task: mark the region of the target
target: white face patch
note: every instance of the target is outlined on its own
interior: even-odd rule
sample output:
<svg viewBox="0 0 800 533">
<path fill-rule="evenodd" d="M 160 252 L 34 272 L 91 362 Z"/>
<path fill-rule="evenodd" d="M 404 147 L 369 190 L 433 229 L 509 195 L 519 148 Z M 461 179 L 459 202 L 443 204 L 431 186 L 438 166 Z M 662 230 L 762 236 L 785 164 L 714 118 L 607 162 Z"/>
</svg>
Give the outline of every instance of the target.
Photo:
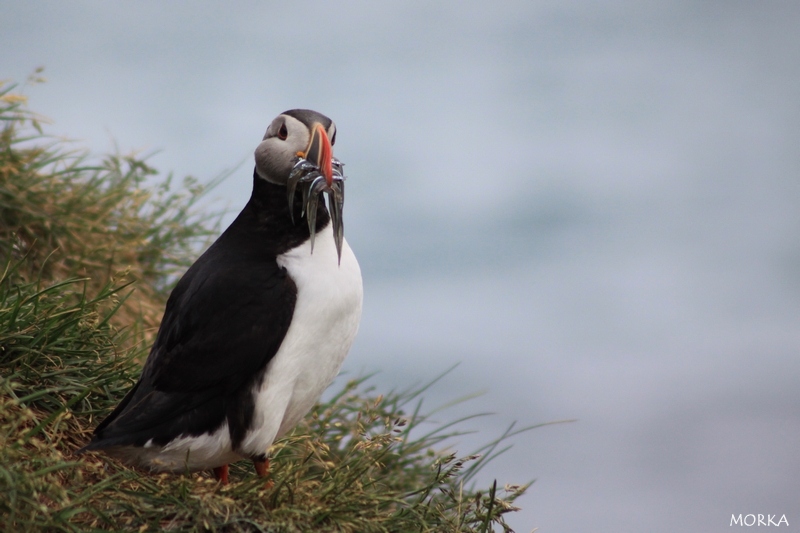
<svg viewBox="0 0 800 533">
<path fill-rule="evenodd" d="M 267 129 L 262 141 L 255 150 L 256 169 L 259 176 L 269 182 L 280 185 L 285 185 L 298 154 L 304 154 L 308 148 L 311 140 L 311 132 L 308 126 L 293 116 L 282 114 L 275 118 Z M 335 143 L 336 125 L 332 122 L 326 131 L 332 145 Z"/>
<path fill-rule="evenodd" d="M 282 127 L 286 127 L 286 142 L 295 143 L 299 142 L 302 150 L 307 146 L 310 140 L 310 133 L 307 127 L 301 122 L 292 116 L 286 115 L 280 115 L 275 118 L 267 129 L 262 140 L 265 140 L 271 137 L 278 137 L 280 140 L 279 134 Z"/>
<path fill-rule="evenodd" d="M 255 150 L 256 169 L 260 177 L 272 183 L 284 185 L 294 163 L 294 159 L 298 152 L 304 152 L 310 141 L 310 131 L 304 124 L 295 118 L 287 115 L 279 115 L 269 126 L 262 141 Z"/>
</svg>

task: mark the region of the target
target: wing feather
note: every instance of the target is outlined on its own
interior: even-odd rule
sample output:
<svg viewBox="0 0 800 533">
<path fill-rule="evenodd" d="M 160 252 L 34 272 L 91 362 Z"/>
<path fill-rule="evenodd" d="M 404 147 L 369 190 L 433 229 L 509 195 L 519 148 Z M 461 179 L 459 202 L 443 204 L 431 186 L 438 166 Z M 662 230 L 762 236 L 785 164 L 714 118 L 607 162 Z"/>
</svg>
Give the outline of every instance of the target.
<svg viewBox="0 0 800 533">
<path fill-rule="evenodd" d="M 150 438 L 160 445 L 181 434 L 200 434 L 221 424 L 230 403 L 237 401 L 277 352 L 290 324 L 296 300 L 296 287 L 290 277 L 273 259 L 265 262 L 263 257 L 220 261 L 213 247 L 188 270 L 170 296 L 161 326 L 139 381 L 110 416 L 99 425 L 87 449 L 129 444 L 140 446 Z"/>
</svg>

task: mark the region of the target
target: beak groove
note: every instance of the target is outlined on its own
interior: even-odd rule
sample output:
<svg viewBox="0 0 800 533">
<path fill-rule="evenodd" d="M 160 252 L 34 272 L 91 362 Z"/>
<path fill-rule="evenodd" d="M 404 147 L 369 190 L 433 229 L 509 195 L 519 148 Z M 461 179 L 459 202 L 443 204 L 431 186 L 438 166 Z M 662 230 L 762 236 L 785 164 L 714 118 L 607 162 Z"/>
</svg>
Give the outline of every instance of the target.
<svg viewBox="0 0 800 533">
<path fill-rule="evenodd" d="M 312 134 L 306 154 L 306 159 L 316 165 L 319 169 L 329 187 L 333 184 L 332 157 L 332 148 L 326 131 L 320 123 L 315 123 L 312 129 Z"/>
</svg>

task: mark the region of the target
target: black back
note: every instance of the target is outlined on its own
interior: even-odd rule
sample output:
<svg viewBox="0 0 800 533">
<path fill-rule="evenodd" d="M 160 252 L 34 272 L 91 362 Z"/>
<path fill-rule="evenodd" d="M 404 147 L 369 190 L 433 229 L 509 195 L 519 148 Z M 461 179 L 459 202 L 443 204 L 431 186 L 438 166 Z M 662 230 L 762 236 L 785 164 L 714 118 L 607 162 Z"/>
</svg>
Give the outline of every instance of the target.
<svg viewBox="0 0 800 533">
<path fill-rule="evenodd" d="M 241 442 L 250 425 L 255 407 L 253 391 L 281 344 L 291 321 L 296 300 L 296 286 L 286 271 L 276 263 L 277 256 L 305 242 L 309 237 L 308 225 L 300 217 L 299 193 L 294 204 L 296 225 L 292 225 L 284 187 L 268 183 L 254 174 L 253 192 L 249 202 L 227 230 L 187 271 L 170 295 L 158 333 L 139 380 L 118 406 L 96 429 L 92 440 L 83 450 L 129 445 L 142 446 L 151 438 L 156 445 L 164 445 L 179 436 L 194 436 L 214 431 L 227 419 L 235 449 Z M 330 223 L 328 214 L 321 200 L 317 215 L 317 232 Z"/>
</svg>

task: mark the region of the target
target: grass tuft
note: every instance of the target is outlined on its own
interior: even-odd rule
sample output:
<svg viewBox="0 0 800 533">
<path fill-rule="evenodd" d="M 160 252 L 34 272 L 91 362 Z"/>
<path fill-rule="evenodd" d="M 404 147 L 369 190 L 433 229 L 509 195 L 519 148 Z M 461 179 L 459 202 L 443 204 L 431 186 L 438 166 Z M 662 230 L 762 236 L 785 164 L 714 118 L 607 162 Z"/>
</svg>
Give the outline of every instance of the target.
<svg viewBox="0 0 800 533">
<path fill-rule="evenodd" d="M 96 163 L 64 141 L 43 134 L 42 119 L 27 109 L 25 98 L 10 85 L 0 86 L 0 328 L 0 531 L 151 531 L 290 532 L 313 531 L 374 532 L 438 531 L 471 532 L 510 531 L 504 519 L 528 485 L 474 489 L 473 477 L 518 431 L 512 427 L 478 453 L 461 456 L 443 451 L 464 420 L 435 425 L 422 410 L 422 397 L 430 385 L 380 395 L 363 378 L 347 381 L 333 398 L 319 405 L 290 435 L 274 443 L 269 484 L 256 476 L 248 462 L 231 465 L 231 485 L 222 486 L 205 473 L 179 475 L 142 473 L 96 453 L 78 457 L 73 452 L 88 441 L 92 429 L 116 404 L 136 379 L 172 284 L 196 256 L 197 247 L 218 232 L 218 214 L 208 218 L 197 214 L 196 205 L 206 190 L 190 179 L 174 192 L 171 176 L 155 181 L 156 171 L 135 156 L 108 155 Z"/>
<path fill-rule="evenodd" d="M 151 336 L 159 324 L 165 293 L 191 263 L 199 244 L 217 234 L 220 213 L 204 216 L 195 213 L 194 208 L 207 189 L 191 177 L 185 178 L 177 191 L 172 174 L 153 181 L 158 173 L 144 160 L 133 155 L 110 154 L 94 162 L 86 151 L 74 149 L 70 142 L 42 134 L 42 118 L 25 108 L 26 98 L 14 93 L 15 85 L 0 87 L 0 205 L 0 264 L 24 260 L 24 266 L 16 271 L 19 281 L 60 280 L 76 277 L 86 278 L 89 292 L 99 292 L 105 285 L 135 282 L 136 291 L 111 318 L 117 325 L 142 325 Z M 145 187 L 147 180 L 158 184 L 152 187 Z"/>
</svg>

